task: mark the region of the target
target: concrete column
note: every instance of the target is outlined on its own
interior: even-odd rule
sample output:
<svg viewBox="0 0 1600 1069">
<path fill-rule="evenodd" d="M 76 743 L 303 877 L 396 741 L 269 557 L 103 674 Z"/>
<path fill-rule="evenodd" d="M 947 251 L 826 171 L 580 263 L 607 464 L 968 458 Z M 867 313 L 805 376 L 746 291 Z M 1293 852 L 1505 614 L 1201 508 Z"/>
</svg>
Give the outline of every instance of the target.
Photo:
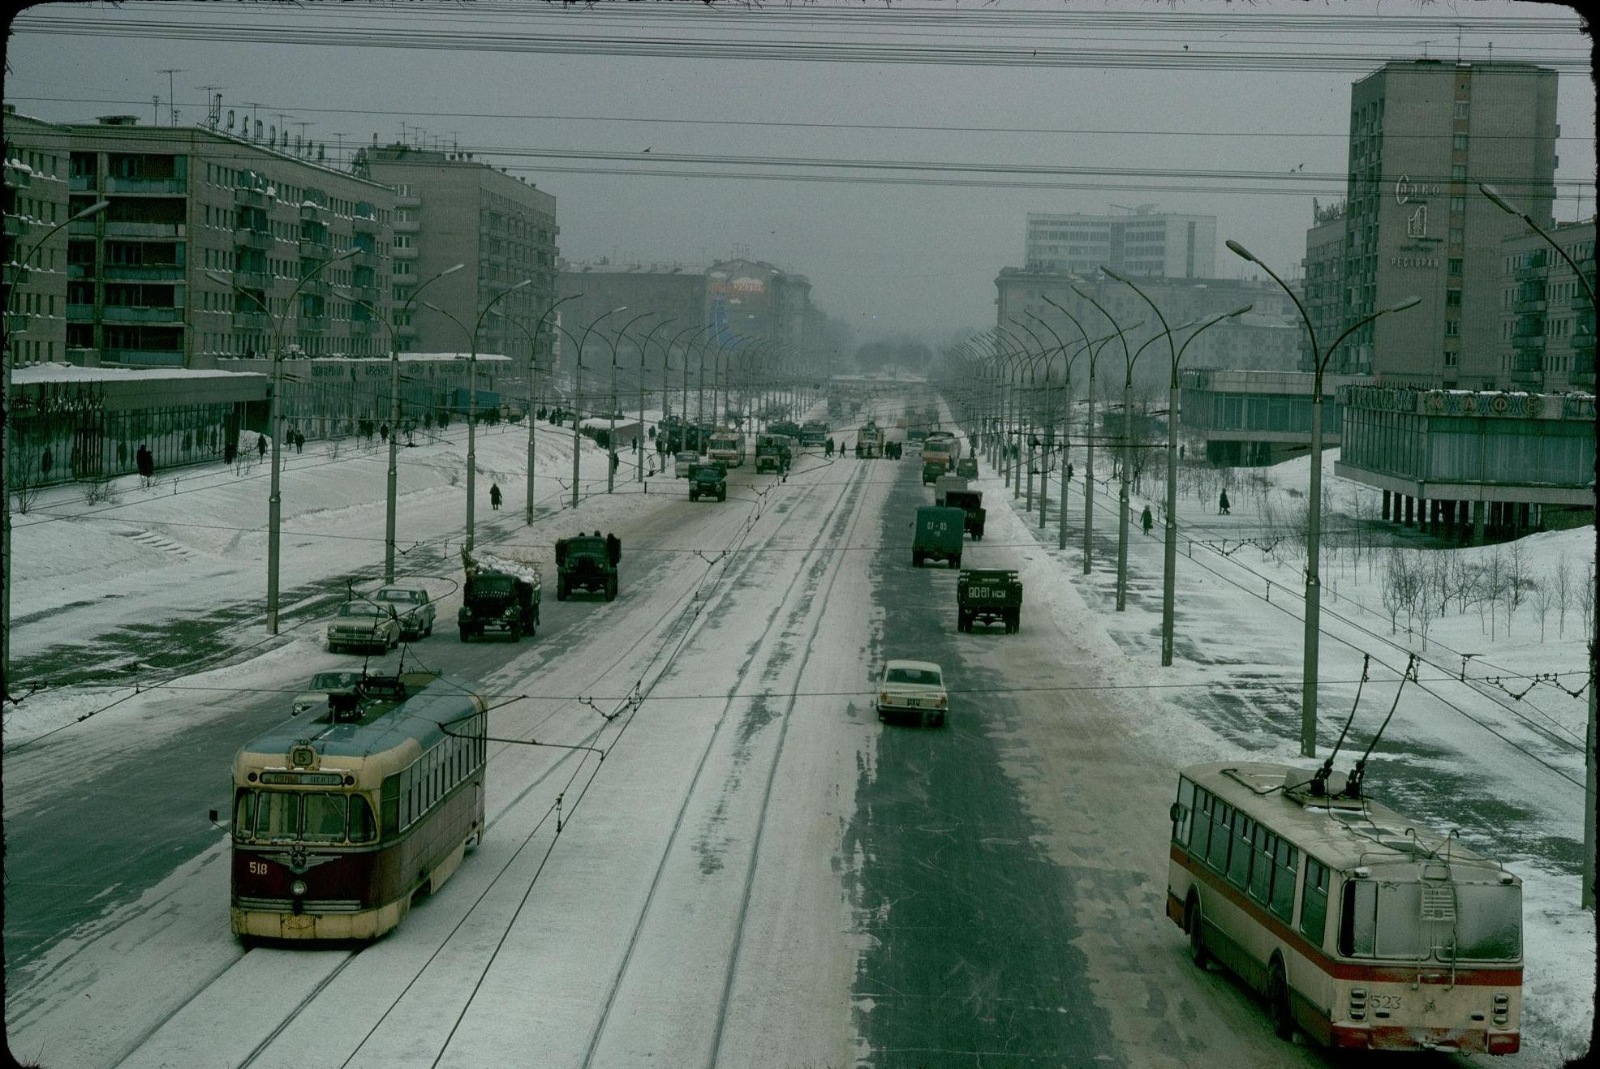
<svg viewBox="0 0 1600 1069">
<path fill-rule="evenodd" d="M 1382 490 L 1382 513 L 1381 517 L 1383 521 L 1388 521 L 1391 517 L 1391 503 L 1392 495 L 1391 491 Z"/>
<path fill-rule="evenodd" d="M 1472 503 L 1473 523 L 1472 538 L 1473 544 L 1482 545 L 1485 539 L 1485 523 L 1486 503 L 1480 499 Z"/>
<path fill-rule="evenodd" d="M 1413 512 L 1415 501 L 1413 497 L 1408 495 L 1404 497 L 1404 518 L 1403 522 L 1405 526 L 1410 527 L 1414 526 L 1414 519 Z"/>
</svg>

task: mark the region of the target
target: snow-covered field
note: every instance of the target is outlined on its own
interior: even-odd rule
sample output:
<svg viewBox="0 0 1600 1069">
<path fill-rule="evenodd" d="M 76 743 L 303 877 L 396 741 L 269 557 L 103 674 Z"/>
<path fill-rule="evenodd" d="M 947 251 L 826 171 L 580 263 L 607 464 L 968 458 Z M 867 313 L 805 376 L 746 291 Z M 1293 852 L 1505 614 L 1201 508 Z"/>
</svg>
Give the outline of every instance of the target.
<svg viewBox="0 0 1600 1069">
<path fill-rule="evenodd" d="M 1595 997 L 1594 917 L 1580 908 L 1575 860 L 1582 840 L 1587 612 L 1592 613 L 1594 528 L 1536 534 L 1496 547 L 1391 552 L 1362 542 L 1354 520 L 1373 517 L 1376 493 L 1332 476 L 1336 451 L 1325 458 L 1330 512 L 1324 519 L 1319 758 L 1361 696 L 1341 768 L 1359 754 L 1393 703 L 1410 652 L 1419 659 L 1374 762 L 1373 793 L 1391 797 L 1401 779 L 1389 771 L 1413 767 L 1452 784 L 1467 815 L 1513 808 L 1519 815 L 1502 828 L 1459 816 L 1434 793 L 1397 799 L 1425 824 L 1461 828 L 1463 839 L 1505 861 L 1524 881 L 1527 970 L 1523 1021 L 1530 1066 L 1576 1056 L 1588 1047 Z M 134 737 L 147 747 L 182 728 L 157 716 L 152 687 L 267 689 L 305 674 L 303 656 L 318 645 L 320 621 L 273 640 L 262 625 L 267 481 L 265 465 L 160 474 L 151 488 L 124 479 L 112 500 L 90 504 L 71 486 L 47 491 L 14 521 L 11 654 L 15 664 L 39 660 L 76 646 L 110 657 L 94 638 L 131 625 L 156 628 L 214 609 L 226 598 L 255 609 L 227 629 L 214 665 L 181 676 L 141 668 L 136 654 L 115 655 L 129 675 L 127 685 L 56 686 L 50 677 L 13 679 L 24 700 L 4 709 L 6 819 L 27 811 L 52 770 L 16 747 L 51 732 L 79 735 L 78 755 L 117 749 Z M 1070 505 L 1068 549 L 1057 551 L 1053 505 L 1044 532 L 1012 497 L 986 462 L 982 482 L 990 515 L 990 544 L 1013 545 L 1026 559 L 1029 613 L 1087 605 L 1114 642 L 1089 648 L 1095 685 L 1145 688 L 1152 699 L 1147 730 L 1184 763 L 1246 748 L 1264 759 L 1297 759 L 1299 723 L 1260 712 L 1284 706 L 1255 696 L 1299 694 L 1303 541 L 1291 519 L 1305 499 L 1309 470 L 1304 459 L 1268 469 L 1259 483 L 1233 472 L 1231 516 L 1216 515 L 1214 476 L 1193 468 L 1181 485 L 1176 664 L 1159 668 L 1162 486 L 1149 482 L 1134 499 L 1127 610 L 1114 613 L 1115 556 L 1098 551 L 1090 576 L 1081 574 L 1082 457 Z M 370 577 L 383 561 L 385 450 L 315 443 L 285 459 L 282 590 L 304 590 L 362 568 Z M 443 440 L 403 451 L 399 540 L 402 554 L 443 562 L 448 573 L 464 510 L 463 442 Z M 1394 610 L 1405 564 L 1447 558 L 1531 580 L 1519 605 L 1448 598 L 1442 613 Z M 498 481 L 511 514 L 522 513 L 526 427 L 502 425 L 479 433 L 478 523 L 486 523 L 488 483 Z M 604 457 L 585 448 L 582 515 L 603 527 L 656 507 L 626 462 L 617 474 L 617 495 L 605 497 Z M 570 493 L 571 437 L 540 425 L 537 512 L 561 510 Z M 1096 496 L 1096 532 L 1115 538 L 1115 486 L 1102 486 Z M 1136 516 L 1148 499 L 1158 517 L 1153 535 L 1140 533 Z M 727 661 L 742 665 L 749 652 L 729 633 Z M 1219 714 L 1218 693 L 1237 698 L 1237 717 Z M 1564 610 L 1554 594 L 1564 567 L 1568 584 Z M 215 867 L 221 846 L 189 867 Z M 854 637 L 826 633 L 823 641 L 849 646 Z"/>
</svg>

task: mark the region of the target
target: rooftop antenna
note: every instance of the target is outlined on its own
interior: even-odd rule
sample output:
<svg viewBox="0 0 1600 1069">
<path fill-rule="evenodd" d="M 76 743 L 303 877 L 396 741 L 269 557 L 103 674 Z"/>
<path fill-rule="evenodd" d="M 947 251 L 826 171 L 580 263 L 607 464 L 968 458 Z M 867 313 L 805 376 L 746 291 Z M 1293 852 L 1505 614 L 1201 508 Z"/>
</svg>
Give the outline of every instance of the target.
<svg viewBox="0 0 1600 1069">
<path fill-rule="evenodd" d="M 214 92 L 222 87 L 208 85 L 200 87 L 205 91 L 212 94 L 205 123 L 206 127 L 214 133 L 217 129 L 221 120 L 221 106 L 222 96 L 220 92 Z"/>
<path fill-rule="evenodd" d="M 173 77 L 176 73 L 187 72 L 185 69 L 158 69 L 158 73 L 164 73 L 168 74 L 169 82 L 169 125 L 176 125 L 176 112 L 174 104 L 174 82 Z"/>
<path fill-rule="evenodd" d="M 159 94 L 152 95 L 151 100 L 153 108 L 153 125 L 159 125 Z"/>
<path fill-rule="evenodd" d="M 1345 795 L 1351 798 L 1360 798 L 1367 759 L 1391 721 L 1397 706 L 1406 681 L 1415 678 L 1415 670 L 1416 654 L 1412 653 L 1408 655 L 1408 662 L 1395 696 L 1394 702 L 1387 716 L 1360 759 L 1356 763 L 1348 779 Z"/>
</svg>

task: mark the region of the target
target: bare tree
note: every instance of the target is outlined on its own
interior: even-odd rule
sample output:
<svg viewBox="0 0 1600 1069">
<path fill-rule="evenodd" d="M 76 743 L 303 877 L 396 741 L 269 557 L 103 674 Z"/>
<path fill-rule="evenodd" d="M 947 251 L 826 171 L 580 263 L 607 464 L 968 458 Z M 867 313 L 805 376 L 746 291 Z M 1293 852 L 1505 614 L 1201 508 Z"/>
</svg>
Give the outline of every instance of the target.
<svg viewBox="0 0 1600 1069">
<path fill-rule="evenodd" d="M 1501 546 L 1496 545 L 1486 561 L 1481 565 L 1475 586 L 1481 625 L 1484 619 L 1485 607 L 1488 613 L 1489 635 L 1491 640 L 1495 640 L 1497 629 L 1497 613 L 1505 582 L 1506 562 Z"/>
<path fill-rule="evenodd" d="M 12 472 L 11 485 L 12 497 L 16 511 L 20 514 L 27 514 L 38 498 L 42 489 L 42 479 L 35 477 L 33 470 L 34 462 L 31 458 L 27 458 Z"/>
<path fill-rule="evenodd" d="M 1592 637 L 1594 633 L 1595 591 L 1595 564 L 1591 560 L 1586 566 L 1586 572 L 1584 582 L 1578 587 L 1578 601 L 1586 636 Z"/>
<path fill-rule="evenodd" d="M 1521 540 L 1512 541 L 1506 560 L 1506 570 L 1503 591 L 1507 622 L 1507 635 L 1510 636 L 1515 613 L 1526 599 L 1531 580 L 1528 568 L 1527 550 Z"/>
<path fill-rule="evenodd" d="M 1539 623 L 1540 641 L 1544 642 L 1545 638 L 1547 616 L 1556 599 L 1556 595 L 1553 583 L 1549 582 L 1540 583 L 1531 580 L 1532 584 L 1532 604 Z"/>
<path fill-rule="evenodd" d="M 1398 616 L 1402 610 L 1408 611 L 1408 626 L 1416 597 L 1416 581 L 1413 568 L 1403 550 L 1392 546 L 1384 556 L 1384 569 L 1380 586 L 1380 596 L 1383 607 L 1388 614 L 1391 624 L 1391 634 L 1396 633 Z"/>
<path fill-rule="evenodd" d="M 1568 609 L 1571 596 L 1571 578 L 1567 558 L 1563 556 L 1559 559 L 1554 578 L 1554 586 L 1556 595 L 1558 616 L 1558 638 L 1564 638 L 1565 617 Z"/>
</svg>

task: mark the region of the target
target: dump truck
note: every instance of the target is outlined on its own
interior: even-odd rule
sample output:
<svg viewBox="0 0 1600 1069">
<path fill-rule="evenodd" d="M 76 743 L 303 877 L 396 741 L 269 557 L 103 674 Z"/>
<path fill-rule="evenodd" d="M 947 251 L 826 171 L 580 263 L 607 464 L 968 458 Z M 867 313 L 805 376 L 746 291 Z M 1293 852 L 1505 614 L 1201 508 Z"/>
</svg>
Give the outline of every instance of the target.
<svg viewBox="0 0 1600 1069">
<path fill-rule="evenodd" d="M 934 506 L 925 506 L 917 508 L 912 549 L 912 565 L 921 568 L 926 560 L 946 560 L 952 568 L 959 569 L 964 542 L 964 528 L 966 513 L 962 509 Z"/>
<path fill-rule="evenodd" d="M 1022 601 L 1022 583 L 1016 570 L 986 570 L 962 569 L 957 578 L 958 631 L 971 633 L 974 623 L 1003 624 L 1006 633 L 1016 633 L 1020 626 L 1020 608 Z"/>
<path fill-rule="evenodd" d="M 618 591 L 618 564 L 620 560 L 620 541 L 612 534 L 602 538 L 597 532 L 592 535 L 581 534 L 555 541 L 555 553 L 558 571 L 557 601 L 565 601 L 573 591 L 584 590 L 602 594 L 607 602 L 614 600 Z"/>
<path fill-rule="evenodd" d="M 965 515 L 964 531 L 976 540 L 983 540 L 986 512 L 982 505 L 982 492 L 968 489 L 951 489 L 946 492 L 943 504 L 948 507 L 962 509 Z"/>
<path fill-rule="evenodd" d="M 534 636 L 539 619 L 539 606 L 542 590 L 541 576 L 535 564 L 464 549 L 462 555 L 466 578 L 463 590 L 463 603 L 458 612 L 458 630 L 462 643 L 473 637 L 482 637 L 489 631 L 503 632 L 515 643 L 524 634 Z"/>
<path fill-rule="evenodd" d="M 721 463 L 701 462 L 692 467 L 689 474 L 689 498 L 691 502 L 704 498 L 714 498 L 719 501 L 725 501 L 727 494 L 725 468 Z"/>
</svg>

